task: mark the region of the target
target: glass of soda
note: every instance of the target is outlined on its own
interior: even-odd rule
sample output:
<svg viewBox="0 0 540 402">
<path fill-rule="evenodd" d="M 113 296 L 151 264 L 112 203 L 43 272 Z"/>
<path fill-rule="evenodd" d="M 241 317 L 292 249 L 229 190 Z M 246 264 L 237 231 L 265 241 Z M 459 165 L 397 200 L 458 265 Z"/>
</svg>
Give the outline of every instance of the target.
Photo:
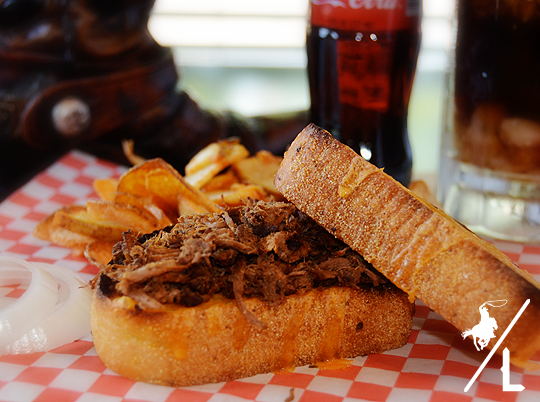
<svg viewBox="0 0 540 402">
<path fill-rule="evenodd" d="M 475 232 L 488 237 L 524 242 L 540 242 L 540 0 L 457 0 L 455 40 L 448 76 L 448 92 L 441 146 L 438 196 L 446 212 Z"/>
</svg>

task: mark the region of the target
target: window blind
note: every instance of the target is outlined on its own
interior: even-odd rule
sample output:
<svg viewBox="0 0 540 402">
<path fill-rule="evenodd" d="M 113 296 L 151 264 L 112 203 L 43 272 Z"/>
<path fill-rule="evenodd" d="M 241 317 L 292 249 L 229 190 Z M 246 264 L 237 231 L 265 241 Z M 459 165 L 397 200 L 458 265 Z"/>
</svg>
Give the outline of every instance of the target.
<svg viewBox="0 0 540 402">
<path fill-rule="evenodd" d="M 150 32 L 159 43 L 173 49 L 176 58 L 181 65 L 200 66 L 274 67 L 281 68 L 304 68 L 306 64 L 305 42 L 308 6 L 308 0 L 156 0 L 149 23 Z M 451 19 L 454 9 L 455 0 L 424 0 L 423 34 L 422 45 L 418 68 L 422 70 L 443 70 L 446 65 L 446 52 L 452 37 Z"/>
</svg>

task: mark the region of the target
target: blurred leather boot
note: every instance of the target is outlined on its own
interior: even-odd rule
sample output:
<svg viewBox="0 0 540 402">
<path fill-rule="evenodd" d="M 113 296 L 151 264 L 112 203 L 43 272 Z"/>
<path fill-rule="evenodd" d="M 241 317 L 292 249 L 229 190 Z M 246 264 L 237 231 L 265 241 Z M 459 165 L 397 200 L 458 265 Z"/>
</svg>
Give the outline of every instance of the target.
<svg viewBox="0 0 540 402">
<path fill-rule="evenodd" d="M 121 164 L 128 164 L 120 147 L 123 139 L 133 139 L 136 153 L 147 158 L 162 157 L 183 173 L 183 166 L 202 147 L 219 139 L 235 136 L 252 152 L 263 148 L 280 155 L 296 135 L 307 123 L 307 111 L 292 112 L 288 115 L 247 118 L 230 113 L 202 109 L 186 92 L 180 91 L 178 70 L 170 49 L 160 46 L 149 33 L 146 25 L 155 0 L 0 0 L 0 200 L 70 149 L 79 148 Z"/>
</svg>

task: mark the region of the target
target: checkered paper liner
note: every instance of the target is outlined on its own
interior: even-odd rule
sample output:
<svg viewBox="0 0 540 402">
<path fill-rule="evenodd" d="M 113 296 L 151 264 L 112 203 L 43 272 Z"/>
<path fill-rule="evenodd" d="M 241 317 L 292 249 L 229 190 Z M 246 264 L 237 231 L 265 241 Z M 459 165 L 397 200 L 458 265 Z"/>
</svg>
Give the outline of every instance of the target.
<svg viewBox="0 0 540 402">
<path fill-rule="evenodd" d="M 131 381 L 120 376 L 105 367 L 95 352 L 90 334 L 77 341 L 46 353 L 0 356 L 0 401 L 37 402 L 104 402 L 137 401 L 160 402 L 183 401 L 203 402 L 278 401 L 344 402 L 355 401 L 450 401 L 454 402 L 507 401 L 525 402 L 540 401 L 540 371 L 527 371 L 511 366 L 510 384 L 522 384 L 526 388 L 521 392 L 510 392 L 502 390 L 502 358 L 496 355 L 491 358 L 467 393 L 464 389 L 487 357 L 487 351 L 478 352 L 470 339 L 462 339 L 460 332 L 418 301 L 409 342 L 402 348 L 375 355 L 355 358 L 348 368 L 331 370 L 305 366 L 282 374 L 270 373 L 230 382 L 183 388 L 174 388 Z M 74 257 L 70 249 L 56 246 L 33 237 L 32 230 L 39 221 L 66 204 L 85 204 L 88 198 L 98 198 L 91 185 L 96 178 L 119 177 L 126 169 L 79 151 L 69 153 L 25 185 L 0 204 L 0 255 L 12 256 L 30 261 L 41 261 L 58 264 L 79 273 L 84 279 L 90 280 L 98 271 L 82 257 Z M 496 246 L 540 281 L 540 247 L 506 242 L 494 242 Z M 0 288 L 0 296 L 17 296 L 22 290 L 12 287 Z M 533 360 L 540 361 L 540 353 Z"/>
</svg>

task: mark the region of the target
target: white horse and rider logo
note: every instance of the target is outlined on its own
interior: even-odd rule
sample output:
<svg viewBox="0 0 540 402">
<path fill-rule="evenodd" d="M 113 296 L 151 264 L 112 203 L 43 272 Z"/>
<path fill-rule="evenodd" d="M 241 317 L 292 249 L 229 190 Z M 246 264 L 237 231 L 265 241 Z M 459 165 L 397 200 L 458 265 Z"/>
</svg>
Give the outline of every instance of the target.
<svg viewBox="0 0 540 402">
<path fill-rule="evenodd" d="M 495 337 L 494 331 L 499 328 L 498 327 L 496 320 L 490 316 L 486 305 L 494 307 L 503 307 L 507 302 L 506 300 L 497 300 L 493 301 L 488 301 L 482 304 L 479 308 L 481 318 L 480 323 L 462 333 L 463 339 L 470 335 L 473 337 L 474 345 L 478 351 L 483 350 L 488 344 L 491 339 Z"/>
<path fill-rule="evenodd" d="M 489 315 L 487 306 L 496 307 L 502 307 L 507 304 L 507 300 L 496 300 L 483 303 L 479 308 L 481 318 L 480 322 L 471 329 L 468 329 L 462 333 L 463 339 L 470 335 L 473 337 L 474 345 L 478 351 L 483 350 L 495 336 L 494 332 L 498 329 L 498 325 L 495 319 Z M 463 390 L 467 392 L 504 340 L 514 325 L 530 302 L 530 299 L 527 299 L 521 308 L 504 331 L 472 378 Z M 503 374 L 503 391 L 515 391 L 519 392 L 525 389 L 522 384 L 510 384 L 510 354 L 509 349 L 505 347 L 502 353 L 503 363 L 501 370 Z"/>
</svg>

